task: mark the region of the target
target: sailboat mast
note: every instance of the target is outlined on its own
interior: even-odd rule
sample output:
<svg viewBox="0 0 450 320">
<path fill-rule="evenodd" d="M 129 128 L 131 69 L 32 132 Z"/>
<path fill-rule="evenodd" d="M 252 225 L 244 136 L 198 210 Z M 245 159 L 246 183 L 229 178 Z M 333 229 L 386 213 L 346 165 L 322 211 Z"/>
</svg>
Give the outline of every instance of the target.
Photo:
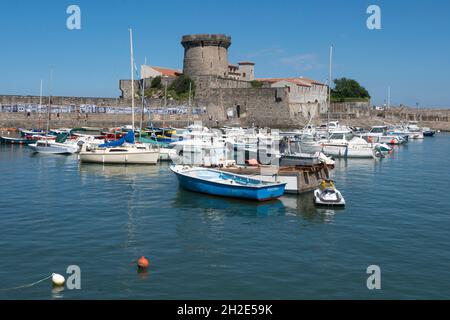
<svg viewBox="0 0 450 320">
<path fill-rule="evenodd" d="M 189 83 L 189 94 L 188 109 L 188 126 L 190 121 L 191 105 L 191 80 Z"/>
<path fill-rule="evenodd" d="M 130 50 L 131 78 L 131 82 L 132 102 L 132 128 L 133 132 L 135 128 L 134 109 L 135 105 L 134 104 L 134 69 L 133 71 L 134 66 L 133 47 L 132 30 L 130 27 L 129 31 L 130 35 Z"/>
<path fill-rule="evenodd" d="M 390 102 L 391 88 L 392 87 L 388 86 L 388 93 L 387 106 L 388 111 L 390 108 Z"/>
<path fill-rule="evenodd" d="M 142 72 L 141 72 L 142 90 L 142 106 L 140 123 L 140 127 L 139 138 L 141 138 L 142 133 L 143 121 L 144 117 L 145 99 L 145 80 L 143 77 Z M 148 64 L 147 63 L 147 58 L 145 57 L 144 65 Z"/>
<path fill-rule="evenodd" d="M 40 129 L 40 122 L 42 103 L 42 95 L 43 85 L 43 81 L 41 78 L 40 83 L 40 93 L 39 106 L 37 111 L 38 117 L 38 129 Z"/>
<path fill-rule="evenodd" d="M 47 121 L 46 132 L 48 135 L 49 129 L 49 125 L 51 110 L 51 95 L 52 83 L 53 71 L 51 68 L 50 75 L 49 93 L 49 104 L 47 110 Z"/>
<path fill-rule="evenodd" d="M 333 48 L 333 44 L 330 48 L 329 65 L 329 75 L 328 94 L 328 99 L 327 118 L 327 131 L 328 139 L 330 135 L 329 128 L 330 116 L 331 100 L 331 96 L 332 70 L 332 60 Z"/>
</svg>

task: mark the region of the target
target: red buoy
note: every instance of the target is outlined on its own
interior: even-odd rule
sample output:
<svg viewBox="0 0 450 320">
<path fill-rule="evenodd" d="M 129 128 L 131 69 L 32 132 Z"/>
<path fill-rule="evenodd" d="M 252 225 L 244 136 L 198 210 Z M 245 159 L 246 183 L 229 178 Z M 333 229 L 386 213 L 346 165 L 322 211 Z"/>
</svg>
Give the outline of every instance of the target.
<svg viewBox="0 0 450 320">
<path fill-rule="evenodd" d="M 148 259 L 143 256 L 141 256 L 138 260 L 137 264 L 140 269 L 147 269 L 149 265 L 149 263 Z"/>
</svg>

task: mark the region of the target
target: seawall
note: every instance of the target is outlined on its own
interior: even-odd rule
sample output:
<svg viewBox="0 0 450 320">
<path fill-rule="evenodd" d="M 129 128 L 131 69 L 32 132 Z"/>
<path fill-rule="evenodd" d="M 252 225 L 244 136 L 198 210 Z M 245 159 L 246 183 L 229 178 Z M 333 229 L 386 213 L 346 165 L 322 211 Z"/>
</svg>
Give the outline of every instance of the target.
<svg viewBox="0 0 450 320">
<path fill-rule="evenodd" d="M 198 95 L 192 103 L 193 107 L 189 108 L 187 102 L 165 101 L 161 99 L 152 99 L 146 101 L 148 106 L 144 111 L 143 121 L 146 125 L 151 122 L 156 126 L 169 125 L 176 127 L 183 127 L 194 121 L 201 121 L 206 125 L 212 127 L 227 125 L 250 126 L 254 125 L 285 129 L 300 128 L 309 120 L 293 113 L 284 88 L 210 88 L 205 95 Z M 65 97 L 57 96 L 52 98 L 52 110 L 50 116 L 50 127 L 113 127 L 131 123 L 131 100 L 115 98 L 75 97 Z M 369 103 L 336 103 L 331 105 L 330 120 L 338 120 L 343 124 L 366 127 L 373 125 L 387 124 L 402 121 L 418 121 L 421 125 L 430 127 L 437 130 L 450 131 L 450 109 L 391 108 L 387 111 L 370 109 Z M 0 128 L 35 127 L 45 127 L 47 119 L 47 111 L 48 97 L 42 97 L 42 107 L 39 109 L 39 96 L 0 95 Z M 136 101 L 135 123 L 139 123 L 141 119 L 141 101 Z M 316 124 L 327 121 L 328 115 L 323 113 L 312 122 Z"/>
</svg>

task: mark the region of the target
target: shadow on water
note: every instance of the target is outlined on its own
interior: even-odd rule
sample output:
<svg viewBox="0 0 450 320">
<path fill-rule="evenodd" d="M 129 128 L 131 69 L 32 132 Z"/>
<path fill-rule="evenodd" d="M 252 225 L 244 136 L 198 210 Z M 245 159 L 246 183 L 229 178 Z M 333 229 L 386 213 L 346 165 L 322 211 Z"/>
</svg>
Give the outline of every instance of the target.
<svg viewBox="0 0 450 320">
<path fill-rule="evenodd" d="M 286 209 L 286 214 L 298 216 L 304 219 L 312 222 L 325 223 L 331 223 L 335 221 L 335 216 L 344 212 L 346 208 L 332 207 L 328 208 L 324 207 L 319 207 L 314 204 L 313 199 L 313 195 L 312 191 L 299 195 L 286 195 L 280 199 L 283 203 Z"/>
<path fill-rule="evenodd" d="M 192 209 L 197 208 L 201 210 L 208 210 L 206 211 L 214 210 L 215 213 L 229 215 L 252 216 L 276 216 L 285 215 L 285 209 L 281 200 L 274 200 L 262 202 L 230 198 L 198 193 L 186 190 L 180 188 L 177 193 L 172 205 L 177 208 Z"/>
</svg>

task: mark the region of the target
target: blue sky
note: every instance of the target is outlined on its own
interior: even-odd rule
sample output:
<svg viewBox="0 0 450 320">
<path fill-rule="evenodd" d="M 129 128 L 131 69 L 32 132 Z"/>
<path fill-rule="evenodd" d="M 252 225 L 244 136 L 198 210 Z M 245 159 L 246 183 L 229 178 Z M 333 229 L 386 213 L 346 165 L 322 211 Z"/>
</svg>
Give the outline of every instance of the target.
<svg viewBox="0 0 450 320">
<path fill-rule="evenodd" d="M 118 79 L 130 77 L 128 27 L 133 28 L 136 65 L 142 64 L 147 56 L 150 65 L 182 68 L 183 49 L 180 43 L 181 35 L 193 33 L 224 33 L 232 37 L 232 45 L 229 50 L 230 62 L 234 63 L 240 60 L 254 60 L 256 77 L 304 76 L 323 81 L 327 80 L 329 45 L 334 44 L 333 77 L 353 77 L 369 90 L 375 104 L 383 103 L 387 95 L 387 87 L 391 86 L 391 103 L 426 106 L 450 107 L 449 77 L 450 73 L 450 0 L 416 1 L 380 1 L 342 0 L 302 1 L 298 0 L 258 1 L 233 0 L 223 1 L 195 1 L 86 0 L 20 1 L 6 0 L 0 2 L 0 37 L 2 44 L 0 51 L 0 94 L 23 94 L 38 95 L 40 78 L 44 80 L 44 94 L 48 94 L 49 69 L 54 70 L 52 91 L 54 95 L 115 97 L 119 95 Z M 81 7 L 81 30 L 67 30 L 66 25 L 66 9 L 71 3 Z M 371 3 L 381 6 L 382 30 L 368 30 L 366 9 Z"/>
</svg>

